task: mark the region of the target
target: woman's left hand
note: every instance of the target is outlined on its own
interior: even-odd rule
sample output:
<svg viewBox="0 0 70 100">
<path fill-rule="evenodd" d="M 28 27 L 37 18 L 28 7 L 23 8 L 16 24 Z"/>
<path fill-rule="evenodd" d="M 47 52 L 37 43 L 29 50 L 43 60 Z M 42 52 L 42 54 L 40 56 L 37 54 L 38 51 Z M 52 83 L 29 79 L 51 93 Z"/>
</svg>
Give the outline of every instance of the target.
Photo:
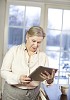
<svg viewBox="0 0 70 100">
<path fill-rule="evenodd" d="M 53 69 L 51 74 L 46 71 L 44 73 L 40 73 L 42 74 L 40 75 L 43 79 L 47 81 L 48 84 L 51 84 L 53 82 L 55 74 L 55 70 Z"/>
</svg>

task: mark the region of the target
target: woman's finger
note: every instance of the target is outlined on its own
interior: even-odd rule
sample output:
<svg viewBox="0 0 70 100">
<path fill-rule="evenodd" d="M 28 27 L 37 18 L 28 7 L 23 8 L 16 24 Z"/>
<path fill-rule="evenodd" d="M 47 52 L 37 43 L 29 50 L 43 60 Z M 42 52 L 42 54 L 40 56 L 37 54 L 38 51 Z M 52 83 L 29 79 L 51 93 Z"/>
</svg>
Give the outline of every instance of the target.
<svg viewBox="0 0 70 100">
<path fill-rule="evenodd" d="M 52 73 L 52 77 L 56 76 L 55 75 L 55 70 L 53 68 Z"/>
</svg>

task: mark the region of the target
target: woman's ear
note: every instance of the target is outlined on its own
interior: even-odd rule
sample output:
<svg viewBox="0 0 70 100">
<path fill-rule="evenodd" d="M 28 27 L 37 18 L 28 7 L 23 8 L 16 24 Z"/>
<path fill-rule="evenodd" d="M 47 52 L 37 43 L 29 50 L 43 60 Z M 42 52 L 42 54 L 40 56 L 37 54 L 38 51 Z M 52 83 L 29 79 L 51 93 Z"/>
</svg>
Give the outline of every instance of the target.
<svg viewBox="0 0 70 100">
<path fill-rule="evenodd" d="M 26 34 L 26 42 L 28 38 L 28 34 Z"/>
<path fill-rule="evenodd" d="M 26 36 L 26 42 L 27 40 L 27 34 Z"/>
</svg>

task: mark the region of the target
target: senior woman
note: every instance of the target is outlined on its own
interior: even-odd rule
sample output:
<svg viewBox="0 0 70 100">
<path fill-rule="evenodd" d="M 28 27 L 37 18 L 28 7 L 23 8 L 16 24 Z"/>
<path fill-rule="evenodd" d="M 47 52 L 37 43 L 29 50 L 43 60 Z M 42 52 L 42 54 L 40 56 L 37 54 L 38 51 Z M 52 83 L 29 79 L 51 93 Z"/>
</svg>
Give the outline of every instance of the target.
<svg viewBox="0 0 70 100">
<path fill-rule="evenodd" d="M 39 49 L 40 45 L 43 40 L 45 36 L 45 34 L 42 28 L 38 26 L 34 26 L 32 27 L 27 31 L 26 36 L 26 43 L 24 44 L 19 45 L 15 46 L 14 46 L 11 48 L 10 49 L 6 54 L 3 60 L 2 66 L 1 69 L 1 75 L 4 80 L 5 78 L 5 83 L 3 91 L 2 100 L 38 100 L 37 96 L 38 96 L 40 85 L 40 81 L 36 81 L 30 80 L 32 79 L 28 77 L 30 74 L 31 73 L 40 66 L 46 66 L 47 68 L 48 64 L 48 60 L 47 57 L 45 53 L 40 51 Z M 54 76 L 54 71 L 52 71 L 52 75 L 51 75 L 47 72 L 41 74 L 42 78 L 44 78 L 44 81 L 45 79 L 47 84 L 51 84 L 53 82 Z"/>
</svg>

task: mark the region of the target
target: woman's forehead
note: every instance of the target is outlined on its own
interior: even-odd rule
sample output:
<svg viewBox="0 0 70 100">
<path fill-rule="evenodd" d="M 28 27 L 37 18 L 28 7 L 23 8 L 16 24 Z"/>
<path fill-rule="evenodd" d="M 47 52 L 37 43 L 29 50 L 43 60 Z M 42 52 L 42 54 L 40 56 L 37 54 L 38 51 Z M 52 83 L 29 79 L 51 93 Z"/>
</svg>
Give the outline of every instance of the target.
<svg viewBox="0 0 70 100">
<path fill-rule="evenodd" d="M 29 39 L 38 40 L 42 40 L 44 38 L 41 36 L 33 36 L 28 38 L 31 38 Z"/>
</svg>

